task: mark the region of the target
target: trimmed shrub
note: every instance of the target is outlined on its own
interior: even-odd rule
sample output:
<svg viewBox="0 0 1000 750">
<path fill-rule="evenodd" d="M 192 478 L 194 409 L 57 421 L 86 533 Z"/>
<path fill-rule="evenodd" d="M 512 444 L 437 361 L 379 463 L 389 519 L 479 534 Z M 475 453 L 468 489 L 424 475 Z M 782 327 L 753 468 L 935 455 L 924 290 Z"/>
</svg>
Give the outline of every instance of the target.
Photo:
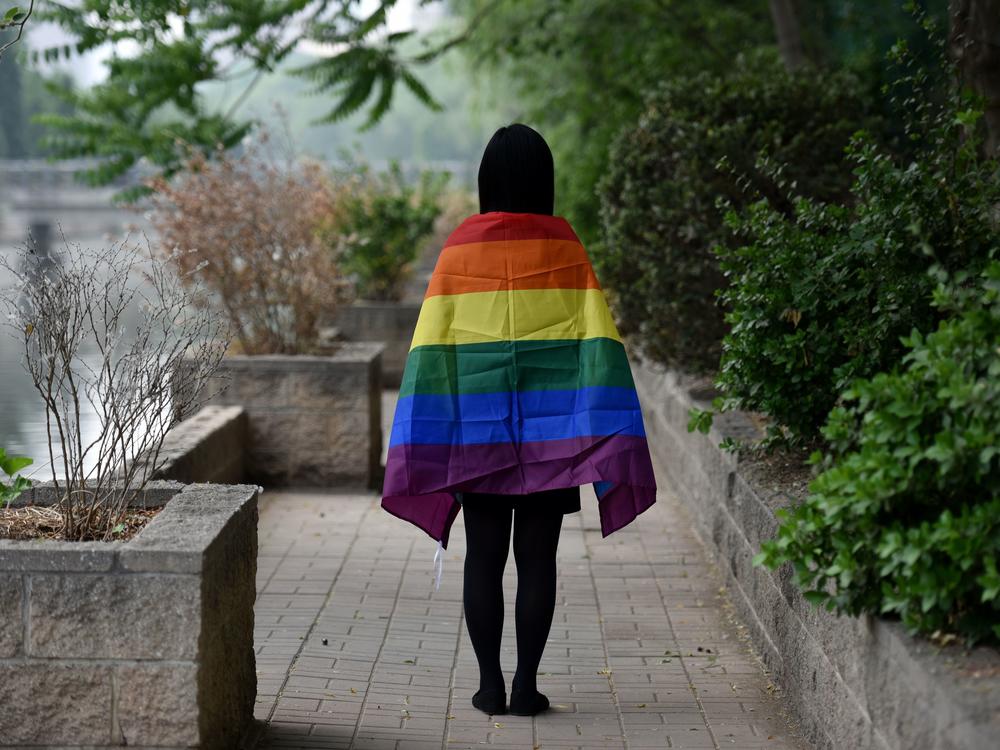
<svg viewBox="0 0 1000 750">
<path fill-rule="evenodd" d="M 764 198 L 742 211 L 730 210 L 726 221 L 742 243 L 739 247 L 722 244 L 716 250 L 729 284 L 719 294 L 731 329 L 724 339 L 718 384 L 726 395 L 723 406 L 767 413 L 773 418 L 772 438 L 813 440 L 841 392 L 855 379 L 893 368 L 903 353 L 901 338 L 913 328 L 926 333 L 942 318 L 931 302 L 934 281 L 926 272 L 936 262 L 948 270 L 981 271 L 991 249 L 1000 245 L 1000 232 L 994 207 L 1000 203 L 998 163 L 979 159 L 974 129 L 977 113 L 957 96 L 946 102 L 930 106 L 924 98 L 921 111 L 909 122 L 909 135 L 916 152 L 911 161 L 887 154 L 864 133 L 852 140 L 847 157 L 855 172 L 851 207 L 799 197 L 790 216 L 783 203 Z M 923 96 L 919 89 L 907 101 Z"/>
<path fill-rule="evenodd" d="M 687 371 L 713 371 L 717 367 L 721 340 L 727 328 L 714 294 L 726 282 L 711 248 L 732 238 L 719 198 L 736 208 L 763 194 L 778 203 L 784 200 L 776 179 L 792 181 L 800 194 L 830 201 L 845 196 L 852 177 L 842 157 L 851 135 L 868 120 L 858 80 L 847 73 L 808 69 L 789 75 L 775 57 L 761 53 L 741 60 L 731 74 L 720 78 L 704 73 L 668 81 L 651 94 L 637 125 L 622 132 L 612 146 L 608 172 L 598 188 L 602 199 L 603 240 L 593 255 L 602 281 L 613 296 L 621 332 L 632 335 L 647 356 Z M 756 166 L 761 152 L 785 165 L 782 178 Z"/>
<path fill-rule="evenodd" d="M 369 300 L 392 301 L 400 299 L 414 263 L 424 243 L 433 233 L 436 220 L 442 211 L 441 196 L 448 178 L 446 173 L 422 171 L 416 184 L 408 184 L 398 163 L 393 162 L 385 173 L 373 173 L 366 164 L 354 164 L 343 181 L 344 189 L 337 205 L 335 218 L 325 233 L 334 250 L 338 264 L 353 280 L 358 298 Z"/>
<path fill-rule="evenodd" d="M 1000 262 L 991 262 L 978 289 L 938 288 L 937 303 L 959 312 L 926 336 L 915 330 L 905 340 L 907 351 L 898 369 L 856 382 L 844 395 L 845 404 L 834 409 L 822 432 L 831 447 L 826 458 L 814 453 L 813 463 L 822 463 L 826 469 L 812 481 L 807 501 L 790 511 L 778 511 L 782 522 L 777 538 L 764 543 L 756 561 L 772 567 L 793 562 L 796 581 L 810 600 L 852 615 L 865 612 L 897 614 L 911 631 L 959 633 L 971 643 L 983 639 L 1000 640 L 1000 439 Z"/>
</svg>

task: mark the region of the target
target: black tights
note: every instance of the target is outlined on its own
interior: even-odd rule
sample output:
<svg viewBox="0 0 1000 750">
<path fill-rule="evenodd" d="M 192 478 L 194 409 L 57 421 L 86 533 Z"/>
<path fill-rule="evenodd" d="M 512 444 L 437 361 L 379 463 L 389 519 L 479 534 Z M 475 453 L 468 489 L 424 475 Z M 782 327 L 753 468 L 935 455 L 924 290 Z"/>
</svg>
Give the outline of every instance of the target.
<svg viewBox="0 0 1000 750">
<path fill-rule="evenodd" d="M 488 690 L 505 688 L 500 661 L 501 638 L 504 618 L 502 579 L 508 555 L 513 515 L 514 553 L 518 579 L 515 610 L 517 667 L 512 684 L 512 690 L 536 691 L 536 674 L 552 622 L 556 593 L 556 554 L 563 515 L 537 506 L 518 507 L 516 511 L 502 497 L 494 498 L 477 496 L 473 502 L 466 501 L 463 506 L 467 542 L 463 594 L 466 623 L 480 668 L 480 688 Z"/>
</svg>

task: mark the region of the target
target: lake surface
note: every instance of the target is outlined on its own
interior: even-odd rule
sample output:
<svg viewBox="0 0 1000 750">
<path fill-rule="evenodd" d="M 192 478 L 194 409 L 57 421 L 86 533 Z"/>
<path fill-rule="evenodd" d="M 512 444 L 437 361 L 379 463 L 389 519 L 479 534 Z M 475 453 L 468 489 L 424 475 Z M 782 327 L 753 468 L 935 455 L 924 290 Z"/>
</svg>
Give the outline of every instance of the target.
<svg viewBox="0 0 1000 750">
<path fill-rule="evenodd" d="M 22 473 L 41 482 L 51 478 L 45 406 L 23 365 L 24 359 L 23 342 L 9 325 L 4 316 L 0 321 L 0 445 L 10 455 L 24 455 L 34 459 L 34 463 Z M 100 422 L 95 412 L 88 407 L 80 416 L 81 431 L 85 445 L 100 435 Z M 86 247 L 94 247 L 108 243 L 107 237 L 70 238 L 70 242 Z M 16 244 L 0 244 L 0 255 L 9 258 L 16 255 Z M 5 269 L 0 269 L 0 288 L 8 288 L 12 278 Z M 81 348 L 82 357 L 96 356 L 93 344 Z M 55 433 L 54 450 L 58 458 L 58 437 Z M 54 241 L 54 248 L 57 252 L 62 246 L 60 241 Z M 88 468 L 94 464 L 90 461 L 84 463 Z"/>
</svg>

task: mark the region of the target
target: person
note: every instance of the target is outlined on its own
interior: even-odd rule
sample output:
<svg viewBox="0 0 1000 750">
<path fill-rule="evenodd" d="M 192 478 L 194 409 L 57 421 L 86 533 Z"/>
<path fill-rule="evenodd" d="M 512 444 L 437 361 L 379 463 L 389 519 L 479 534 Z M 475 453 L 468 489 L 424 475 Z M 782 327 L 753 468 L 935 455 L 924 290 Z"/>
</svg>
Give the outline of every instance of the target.
<svg viewBox="0 0 1000 750">
<path fill-rule="evenodd" d="M 549 706 L 548 698 L 537 690 L 536 675 L 551 626 L 557 594 L 557 571 L 556 556 L 563 515 L 581 510 L 578 486 L 516 496 L 487 493 L 462 493 L 467 549 L 464 566 L 463 597 L 466 626 L 480 667 L 480 688 L 473 698 L 473 705 L 488 713 L 503 713 L 507 695 L 500 662 L 501 638 L 504 618 L 503 573 L 507 562 L 513 525 L 514 555 L 518 581 L 515 606 L 517 664 L 511 685 L 510 711 L 514 714 L 536 714 Z M 500 212 L 554 215 L 554 161 L 547 143 L 534 129 L 520 123 L 498 129 L 485 149 L 478 174 L 480 213 Z"/>
<path fill-rule="evenodd" d="M 507 694 L 500 658 L 504 611 L 503 577 L 512 538 L 517 577 L 515 616 L 517 664 L 511 685 L 509 713 L 530 717 L 550 707 L 549 698 L 538 690 L 536 675 L 553 620 L 557 591 L 557 551 L 564 515 L 580 511 L 580 485 L 592 482 L 598 498 L 603 537 L 626 525 L 655 502 L 656 488 L 640 409 L 625 351 L 586 252 L 566 220 L 554 215 L 554 166 L 552 154 L 542 135 L 526 125 L 514 124 L 498 129 L 485 148 L 478 175 L 480 213 L 466 219 L 450 236 L 431 275 L 405 366 L 391 432 L 382 501 L 383 509 L 420 527 L 446 548 L 453 520 L 463 510 L 467 545 L 463 584 L 465 622 L 479 666 L 480 683 L 471 703 L 489 715 L 507 712 Z"/>
</svg>

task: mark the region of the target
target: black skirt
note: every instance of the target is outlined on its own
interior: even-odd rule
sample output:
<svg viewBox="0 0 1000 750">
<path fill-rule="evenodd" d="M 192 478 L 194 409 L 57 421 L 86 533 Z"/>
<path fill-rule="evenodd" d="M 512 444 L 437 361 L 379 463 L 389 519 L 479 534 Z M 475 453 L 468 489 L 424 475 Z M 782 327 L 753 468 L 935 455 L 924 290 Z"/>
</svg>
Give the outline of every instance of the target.
<svg viewBox="0 0 1000 750">
<path fill-rule="evenodd" d="M 465 492 L 461 493 L 460 500 L 463 505 L 470 503 L 488 503 L 492 506 L 502 503 L 506 504 L 513 509 L 522 508 L 533 510 L 551 509 L 555 513 L 567 514 L 580 511 L 580 488 L 577 486 L 517 495 L 487 493 Z"/>
</svg>

